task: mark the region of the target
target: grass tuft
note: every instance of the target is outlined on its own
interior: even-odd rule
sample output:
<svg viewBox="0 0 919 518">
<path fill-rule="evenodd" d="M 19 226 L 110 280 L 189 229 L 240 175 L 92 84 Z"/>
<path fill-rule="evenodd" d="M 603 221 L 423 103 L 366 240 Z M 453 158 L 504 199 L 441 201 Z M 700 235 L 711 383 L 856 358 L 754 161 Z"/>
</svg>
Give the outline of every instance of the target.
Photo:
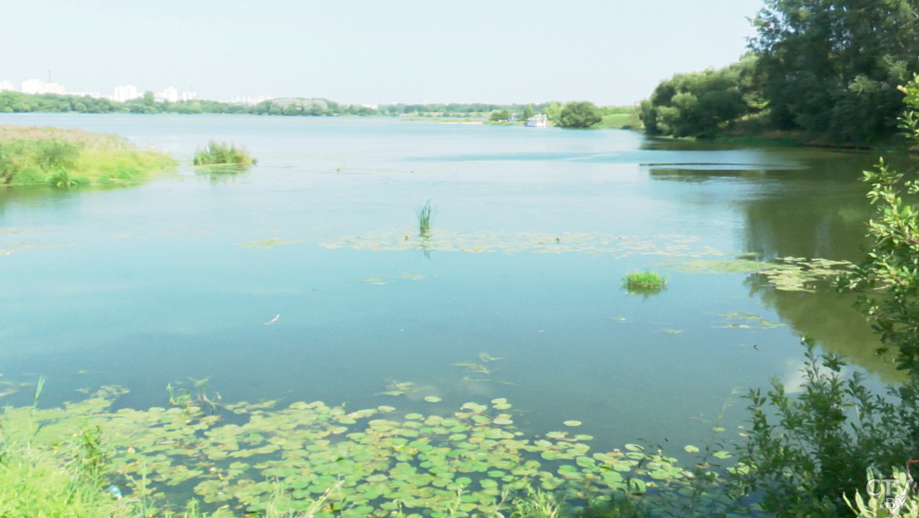
<svg viewBox="0 0 919 518">
<path fill-rule="evenodd" d="M 195 154 L 193 161 L 194 165 L 236 165 L 245 167 L 256 164 L 257 160 L 251 157 L 245 149 L 241 147 L 237 147 L 235 144 L 210 140 L 207 146 L 198 149 Z"/>
<path fill-rule="evenodd" d="M 645 295 L 649 295 L 658 293 L 666 288 L 667 276 L 663 275 L 647 270 L 640 272 L 638 271 L 627 274 L 622 281 L 624 288 L 631 293 L 637 293 Z"/>
<path fill-rule="evenodd" d="M 430 233 L 430 228 L 432 217 L 433 209 L 430 204 L 430 199 L 423 206 L 416 209 L 416 216 L 418 221 L 420 237 L 429 237 Z"/>
</svg>

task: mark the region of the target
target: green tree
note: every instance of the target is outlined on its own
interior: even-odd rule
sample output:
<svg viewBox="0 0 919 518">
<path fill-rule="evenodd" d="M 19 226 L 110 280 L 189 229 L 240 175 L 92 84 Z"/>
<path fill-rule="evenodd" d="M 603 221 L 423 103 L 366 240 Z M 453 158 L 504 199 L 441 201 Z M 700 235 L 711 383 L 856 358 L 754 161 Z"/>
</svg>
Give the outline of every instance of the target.
<svg viewBox="0 0 919 518">
<path fill-rule="evenodd" d="M 523 119 L 529 119 L 529 118 L 534 116 L 534 111 L 531 105 L 527 105 L 524 109 L 522 116 Z"/>
<path fill-rule="evenodd" d="M 593 103 L 586 101 L 580 102 L 573 102 L 566 104 L 559 117 L 559 126 L 566 128 L 588 128 L 601 121 L 602 117 L 599 110 Z"/>
<path fill-rule="evenodd" d="M 758 112 L 764 104 L 760 98 L 761 86 L 756 74 L 756 58 L 751 53 L 740 61 L 722 69 L 710 69 L 700 72 L 674 75 L 671 79 L 662 81 L 654 91 L 650 99 L 643 101 L 640 108 L 640 117 L 650 135 L 667 135 L 681 137 L 714 137 L 740 118 Z"/>
<path fill-rule="evenodd" d="M 510 119 L 511 115 L 508 110 L 504 109 L 505 110 L 500 110 L 492 112 L 490 118 L 491 121 L 502 121 Z"/>
<path fill-rule="evenodd" d="M 907 81 L 912 73 L 919 71 L 919 4 L 913 0 L 767 0 L 753 22 L 758 34 L 749 45 L 759 56 L 758 71 L 765 79 L 764 96 L 768 99 L 772 124 L 781 129 L 802 129 L 812 133 L 823 134 L 840 141 L 867 141 L 895 133 L 897 117 L 902 110 L 902 96 L 895 87 Z"/>
<path fill-rule="evenodd" d="M 554 120 L 558 120 L 564 107 L 563 103 L 556 101 L 554 101 L 549 103 L 545 110 L 546 114 L 548 118 Z"/>
</svg>

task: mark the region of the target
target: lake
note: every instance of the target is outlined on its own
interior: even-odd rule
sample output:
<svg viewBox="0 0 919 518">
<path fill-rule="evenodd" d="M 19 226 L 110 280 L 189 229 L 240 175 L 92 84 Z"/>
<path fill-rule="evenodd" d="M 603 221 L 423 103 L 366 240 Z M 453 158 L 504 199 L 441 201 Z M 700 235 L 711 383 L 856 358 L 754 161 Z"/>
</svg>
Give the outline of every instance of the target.
<svg viewBox="0 0 919 518">
<path fill-rule="evenodd" d="M 386 119 L 103 115 L 1 115 L 0 123 L 72 127 L 124 135 L 138 144 L 168 151 L 184 164 L 176 173 L 133 187 L 86 189 L 17 188 L 0 190 L 0 371 L 5 381 L 28 382 L 47 377 L 42 406 L 79 398 L 78 389 L 118 384 L 130 390 L 117 404 L 138 409 L 167 404 L 166 384 L 202 378 L 227 401 L 321 401 L 356 408 L 390 405 L 406 412 L 449 413 L 465 402 L 505 398 L 513 404 L 518 429 L 541 435 L 576 419 L 599 452 L 631 442 L 670 444 L 679 455 L 683 445 L 707 441 L 714 426 L 728 427 L 728 442 L 745 418 L 743 395 L 750 387 L 766 387 L 774 376 L 792 383 L 803 358 L 800 335 L 812 335 L 824 350 L 843 353 L 880 383 L 898 379 L 889 360 L 872 355 L 877 343 L 850 300 L 829 290 L 783 291 L 746 270 L 730 270 L 738 258 L 859 260 L 870 209 L 859 177 L 878 160 L 869 153 L 790 148 L 763 149 L 652 140 L 631 131 L 592 131 L 404 122 Z M 245 145 L 260 163 L 239 175 L 207 174 L 188 165 L 195 148 L 213 138 Z M 625 274 L 646 268 L 668 275 L 667 290 L 651 295 L 630 294 L 621 286 Z M 415 211 L 429 200 L 434 210 L 429 238 L 420 237 Z M 30 389 L 4 396 L 4 404 L 30 404 Z"/>
</svg>

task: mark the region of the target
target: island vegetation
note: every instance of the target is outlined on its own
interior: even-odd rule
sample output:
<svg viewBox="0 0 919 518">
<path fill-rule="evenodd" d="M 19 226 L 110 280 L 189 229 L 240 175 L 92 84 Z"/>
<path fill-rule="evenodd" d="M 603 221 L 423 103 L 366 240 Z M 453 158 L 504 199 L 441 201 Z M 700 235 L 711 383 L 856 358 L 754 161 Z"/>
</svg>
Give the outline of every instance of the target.
<svg viewBox="0 0 919 518">
<path fill-rule="evenodd" d="M 130 183 L 142 180 L 155 173 L 174 168 L 177 164 L 168 154 L 151 149 L 145 150 L 118 136 L 101 134 L 75 129 L 44 128 L 2 125 L 0 129 L 0 184 L 11 185 L 51 185 L 57 187 L 70 187 L 80 185 Z"/>
<path fill-rule="evenodd" d="M 210 140 L 207 146 L 198 148 L 195 153 L 193 159 L 193 165 L 231 165 L 245 167 L 256 164 L 257 160 L 250 156 L 248 152 L 242 147 L 237 147 L 235 144 Z"/>
</svg>

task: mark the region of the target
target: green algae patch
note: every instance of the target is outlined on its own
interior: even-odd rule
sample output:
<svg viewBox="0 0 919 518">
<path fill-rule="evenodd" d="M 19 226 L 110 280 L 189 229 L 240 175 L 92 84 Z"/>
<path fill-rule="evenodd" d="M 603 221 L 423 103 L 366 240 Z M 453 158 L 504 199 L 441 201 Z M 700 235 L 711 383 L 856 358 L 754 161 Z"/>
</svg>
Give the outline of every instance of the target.
<svg viewBox="0 0 919 518">
<path fill-rule="evenodd" d="M 122 137 L 76 129 L 43 128 L 8 125 L 0 125 L 0 184 L 13 185 L 47 185 L 64 188 L 86 185 L 107 185 L 139 182 L 158 172 L 173 169 L 178 165 L 168 154 L 151 149 L 141 149 Z"/>
<path fill-rule="evenodd" d="M 321 246 L 330 249 L 347 249 L 377 251 L 395 251 L 416 250 L 424 252 L 439 251 L 478 253 L 543 253 L 548 254 L 581 253 L 591 255 L 611 255 L 616 258 L 628 257 L 638 255 L 655 255 L 685 257 L 697 257 L 726 255 L 722 251 L 700 244 L 697 236 L 665 235 L 649 237 L 620 236 L 596 232 L 577 232 L 557 234 L 537 232 L 499 232 L 483 231 L 461 232 L 441 229 L 419 236 L 415 230 L 387 230 L 372 232 L 320 242 Z"/>
<path fill-rule="evenodd" d="M 290 241 L 277 238 L 268 238 L 270 239 L 265 239 L 242 243 L 237 244 L 238 247 L 249 248 L 272 248 L 278 246 L 283 246 L 302 243 L 305 241 Z"/>
<path fill-rule="evenodd" d="M 194 497 L 215 509 L 231 509 L 247 513 L 263 513 L 270 505 L 283 512 L 315 512 L 315 517 L 389 517 L 393 509 L 420 516 L 493 516 L 507 508 L 509 495 L 528 495 L 535 489 L 552 492 L 560 501 L 595 502 L 616 491 L 628 498 L 665 501 L 692 487 L 693 477 L 672 458 L 636 445 L 625 445 L 625 451 L 591 452 L 591 436 L 549 431 L 543 438 L 529 438 L 514 426 L 507 399 L 495 398 L 489 404 L 469 401 L 451 414 L 433 415 L 401 411 L 392 406 L 355 410 L 322 402 L 296 402 L 283 407 L 274 402 L 229 404 L 213 414 L 194 406 L 143 409 L 115 408 L 116 399 L 126 392 L 118 387 L 106 387 L 87 398 L 58 408 L 7 408 L 1 434 L 7 443 L 29 443 L 31 449 L 51 458 L 80 447 L 83 430 L 98 430 L 111 470 L 107 482 L 123 489 L 126 498 L 142 496 L 153 505 L 164 506 Z M 412 387 L 395 382 L 393 386 L 408 390 Z M 570 427 L 582 424 L 574 420 L 563 423 Z"/>
</svg>

